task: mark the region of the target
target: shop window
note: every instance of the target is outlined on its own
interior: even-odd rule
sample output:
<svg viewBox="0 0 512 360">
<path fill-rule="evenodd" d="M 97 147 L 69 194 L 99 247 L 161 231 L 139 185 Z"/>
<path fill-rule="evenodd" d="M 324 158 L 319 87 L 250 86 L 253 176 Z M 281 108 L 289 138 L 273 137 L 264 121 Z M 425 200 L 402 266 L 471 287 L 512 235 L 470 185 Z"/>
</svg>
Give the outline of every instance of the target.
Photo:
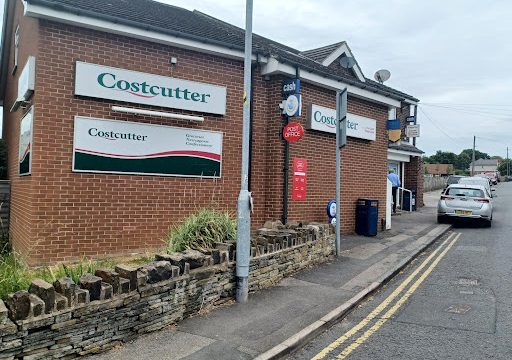
<svg viewBox="0 0 512 360">
<path fill-rule="evenodd" d="M 13 76 L 14 75 L 18 66 L 19 52 L 19 24 L 16 28 L 14 38 L 14 66 L 12 72 Z"/>
</svg>

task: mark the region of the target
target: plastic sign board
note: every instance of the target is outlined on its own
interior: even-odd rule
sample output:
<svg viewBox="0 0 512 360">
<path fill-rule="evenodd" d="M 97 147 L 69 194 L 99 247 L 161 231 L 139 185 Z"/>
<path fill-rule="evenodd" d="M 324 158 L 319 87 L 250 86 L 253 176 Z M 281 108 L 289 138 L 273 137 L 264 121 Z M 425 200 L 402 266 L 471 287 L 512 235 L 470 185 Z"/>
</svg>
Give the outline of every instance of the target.
<svg viewBox="0 0 512 360">
<path fill-rule="evenodd" d="M 412 123 L 410 122 L 415 123 L 416 121 L 416 117 L 414 116 L 410 116 L 406 118 L 406 122 Z"/>
<path fill-rule="evenodd" d="M 22 119 L 20 125 L 19 153 L 19 165 L 18 167 L 20 176 L 25 175 L 31 175 L 32 148 L 32 140 L 33 118 L 33 106 L 30 109 Z"/>
<path fill-rule="evenodd" d="M 286 125 L 283 130 L 283 137 L 286 141 L 290 142 L 294 142 L 299 140 L 303 137 L 304 133 L 304 129 L 301 124 L 300 124 L 296 122 L 293 122 Z"/>
<path fill-rule="evenodd" d="M 34 91 L 35 87 L 35 56 L 29 56 L 25 65 L 22 71 L 18 80 L 18 92 L 16 101 L 27 101 L 30 97 Z"/>
<path fill-rule="evenodd" d="M 299 94 L 300 92 L 300 80 L 298 79 L 291 79 L 283 81 L 282 92 L 283 96 L 287 96 L 293 94 Z"/>
<path fill-rule="evenodd" d="M 336 202 L 335 200 L 330 200 L 327 205 L 326 211 L 329 218 L 336 218 L 336 213 L 337 209 Z"/>
<path fill-rule="evenodd" d="M 207 113 L 224 115 L 226 111 L 226 87 L 219 86 L 179 79 L 134 71 L 87 63 L 77 61 L 75 77 L 75 95 L 114 100 L 139 104 L 149 105 Z"/>
<path fill-rule="evenodd" d="M 84 172 L 111 173 L 192 177 L 221 178 L 222 150 L 223 133 L 219 132 L 207 131 L 158 125 L 121 121 L 106 120 L 76 116 L 74 126 L 73 167 L 74 172 Z"/>
<path fill-rule="evenodd" d="M 312 104 L 309 107 L 307 116 L 307 128 L 313 130 L 336 134 L 336 110 Z M 347 113 L 346 124 L 346 134 L 348 137 L 359 138 L 369 140 L 376 140 L 376 120 L 361 116 L 349 113 Z"/>
<path fill-rule="evenodd" d="M 414 125 L 407 125 L 406 130 L 406 136 L 411 138 L 420 137 L 420 125 L 418 124 Z"/>
<path fill-rule="evenodd" d="M 298 201 L 302 201 L 306 200 L 306 180 L 307 164 L 307 160 L 303 158 L 293 158 L 293 175 L 292 196 L 292 200 Z"/>
<path fill-rule="evenodd" d="M 302 99 L 300 94 L 291 94 L 293 95 L 289 95 L 285 101 L 284 106 L 284 114 L 288 116 L 289 117 L 300 117 L 301 115 Z"/>
</svg>

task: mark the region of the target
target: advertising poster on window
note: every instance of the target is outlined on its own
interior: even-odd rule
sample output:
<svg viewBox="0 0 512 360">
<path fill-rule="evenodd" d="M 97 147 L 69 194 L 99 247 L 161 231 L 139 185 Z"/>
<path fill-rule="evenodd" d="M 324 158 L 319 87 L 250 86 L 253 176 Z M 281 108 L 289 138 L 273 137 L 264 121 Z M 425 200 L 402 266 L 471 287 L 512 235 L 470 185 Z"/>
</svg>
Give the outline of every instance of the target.
<svg viewBox="0 0 512 360">
<path fill-rule="evenodd" d="M 223 133 L 219 132 L 199 130 L 158 125 L 80 117 L 76 115 L 74 127 L 73 172 L 115 173 L 169 176 L 221 178 Z"/>
<path fill-rule="evenodd" d="M 30 108 L 26 115 L 22 119 L 20 125 L 19 153 L 19 175 L 22 176 L 31 174 L 32 146 L 32 139 L 33 117 L 33 108 Z"/>
</svg>

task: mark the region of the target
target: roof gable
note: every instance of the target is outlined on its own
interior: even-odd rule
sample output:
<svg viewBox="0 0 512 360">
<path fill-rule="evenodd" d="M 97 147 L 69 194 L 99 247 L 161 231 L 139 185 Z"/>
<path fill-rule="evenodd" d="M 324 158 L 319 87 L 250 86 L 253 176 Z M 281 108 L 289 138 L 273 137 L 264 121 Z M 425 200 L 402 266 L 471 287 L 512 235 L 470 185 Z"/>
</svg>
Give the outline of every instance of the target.
<svg viewBox="0 0 512 360">
<path fill-rule="evenodd" d="M 314 60 L 320 63 L 324 66 L 328 67 L 336 61 L 339 61 L 340 58 L 344 56 L 351 57 L 355 60 L 355 64 L 351 70 L 360 82 L 366 82 L 366 79 L 363 73 L 351 51 L 349 47 L 345 41 L 341 42 L 314 49 L 309 50 L 301 52 L 301 54 Z"/>
</svg>

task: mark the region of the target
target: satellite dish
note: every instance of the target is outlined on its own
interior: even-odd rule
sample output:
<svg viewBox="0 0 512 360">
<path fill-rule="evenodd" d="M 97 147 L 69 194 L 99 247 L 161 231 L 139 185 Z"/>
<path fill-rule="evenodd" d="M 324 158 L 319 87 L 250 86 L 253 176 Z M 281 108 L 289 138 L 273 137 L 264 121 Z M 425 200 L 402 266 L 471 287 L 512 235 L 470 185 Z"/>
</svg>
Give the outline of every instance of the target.
<svg viewBox="0 0 512 360">
<path fill-rule="evenodd" d="M 383 83 L 389 79 L 391 75 L 390 71 L 383 69 L 381 69 L 376 72 L 374 76 L 375 80 L 382 84 Z"/>
<path fill-rule="evenodd" d="M 344 56 L 340 58 L 339 62 L 341 67 L 348 69 L 351 69 L 356 63 L 354 57 Z"/>
</svg>

